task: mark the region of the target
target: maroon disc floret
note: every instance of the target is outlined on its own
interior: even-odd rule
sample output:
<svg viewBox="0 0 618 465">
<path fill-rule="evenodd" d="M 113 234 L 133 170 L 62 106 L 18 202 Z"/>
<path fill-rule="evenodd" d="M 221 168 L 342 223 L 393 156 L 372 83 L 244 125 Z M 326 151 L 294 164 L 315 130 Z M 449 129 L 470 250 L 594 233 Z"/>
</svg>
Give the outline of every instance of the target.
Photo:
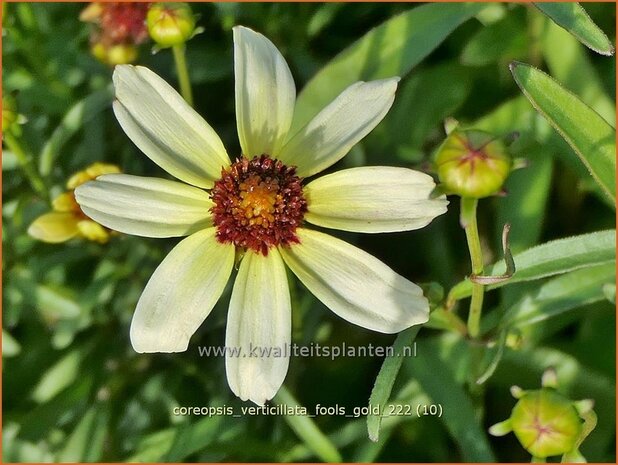
<svg viewBox="0 0 618 465">
<path fill-rule="evenodd" d="M 239 158 L 228 168 L 222 170 L 221 179 L 216 181 L 210 195 L 214 205 L 211 209 L 217 230 L 216 237 L 222 243 L 231 243 L 240 248 L 251 249 L 266 256 L 271 246 L 286 245 L 300 242 L 295 232 L 301 224 L 307 209 L 307 203 L 302 191 L 302 178 L 296 175 L 296 168 L 286 166 L 282 162 L 267 155 L 260 155 L 250 160 L 244 157 Z"/>
</svg>

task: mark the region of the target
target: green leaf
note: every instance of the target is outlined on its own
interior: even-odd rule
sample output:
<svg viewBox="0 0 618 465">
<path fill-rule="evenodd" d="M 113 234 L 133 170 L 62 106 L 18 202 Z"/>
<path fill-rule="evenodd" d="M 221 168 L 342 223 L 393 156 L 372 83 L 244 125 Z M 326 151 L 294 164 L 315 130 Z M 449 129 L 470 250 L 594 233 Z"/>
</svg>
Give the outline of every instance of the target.
<svg viewBox="0 0 618 465">
<path fill-rule="evenodd" d="M 541 3 L 535 3 L 535 6 L 557 24 L 568 31 L 586 46 L 600 54 L 610 56 L 614 54 L 615 50 L 612 44 L 604 32 L 594 23 L 581 5 L 575 2 L 543 2 Z"/>
<path fill-rule="evenodd" d="M 348 86 L 359 80 L 371 80 L 394 76 L 404 76 L 433 50 L 458 26 L 485 8 L 485 5 L 476 3 L 441 3 L 421 5 L 392 18 L 370 31 L 338 55 L 319 71 L 306 85 L 297 99 L 291 134 L 297 131 Z"/>
<path fill-rule="evenodd" d="M 501 327 L 520 327 L 541 322 L 566 312 L 579 309 L 588 304 L 604 300 L 605 296 L 603 286 L 608 283 L 615 282 L 615 262 L 574 271 L 549 280 L 532 293 L 524 296 L 520 301 L 507 310 L 502 320 Z"/>
<path fill-rule="evenodd" d="M 77 380 L 80 374 L 80 367 L 84 359 L 88 354 L 92 348 L 95 340 L 80 347 L 75 348 L 63 356 L 44 373 L 35 387 L 32 392 L 32 398 L 38 403 L 43 403 L 48 401 Z"/>
<path fill-rule="evenodd" d="M 551 75 L 576 94 L 607 121 L 612 125 L 615 125 L 616 115 L 616 104 L 608 94 L 601 79 L 590 58 L 587 50 L 571 35 L 566 31 L 549 20 L 542 36 L 542 50 L 544 59 Z"/>
<path fill-rule="evenodd" d="M 492 289 L 516 282 L 529 281 L 614 261 L 616 257 L 616 230 L 608 230 L 551 241 L 529 249 L 513 256 L 518 272 L 508 281 L 487 287 Z M 472 285 L 471 281 L 465 280 L 453 287 L 449 294 L 449 300 L 458 300 L 471 295 Z M 485 274 L 495 275 L 505 273 L 505 264 L 501 261 L 489 267 Z"/>
<path fill-rule="evenodd" d="M 547 154 L 547 149 L 534 143 L 525 153 L 526 159 L 531 163 L 528 167 L 512 172 L 505 183 L 505 187 L 508 194 L 497 205 L 497 224 L 501 225 L 507 223 L 511 224 L 510 246 L 513 253 L 517 253 L 537 243 L 541 236 L 547 203 L 549 198 L 553 168 L 553 158 Z M 496 237 L 496 244 L 500 244 L 500 238 Z"/>
<path fill-rule="evenodd" d="M 412 344 L 418 333 L 420 326 L 416 326 L 400 332 L 392 347 L 392 355 L 387 356 L 384 361 L 377 377 L 369 399 L 369 405 L 382 407 L 386 405 L 390 397 L 393 386 L 402 364 L 403 360 L 402 352 L 404 348 Z M 371 441 L 378 441 L 382 419 L 381 415 L 368 414 L 367 419 L 367 424 L 368 434 Z"/>
<path fill-rule="evenodd" d="M 525 56 L 528 48 L 528 38 L 526 31 L 518 17 L 510 13 L 504 19 L 482 29 L 467 42 L 461 54 L 461 61 L 464 65 L 473 66 L 482 66 L 506 60 L 514 60 Z"/>
<path fill-rule="evenodd" d="M 402 423 L 417 420 L 416 415 L 412 416 L 400 415 L 393 415 L 384 417 L 381 430 L 382 432 L 382 439 L 379 443 L 367 442 L 367 430 L 366 421 L 360 418 L 349 422 L 345 424 L 340 428 L 329 434 L 328 437 L 337 448 L 342 449 L 356 443 L 361 447 L 364 445 L 382 445 L 386 443 L 384 436 L 389 432 Z M 389 405 L 406 405 L 429 404 L 430 400 L 420 387 L 416 380 L 412 380 L 403 387 L 395 399 L 390 401 Z M 305 443 L 301 443 L 292 448 L 280 457 L 280 462 L 292 462 L 309 461 L 314 454 Z M 363 462 L 363 460 L 354 460 L 358 462 Z"/>
<path fill-rule="evenodd" d="M 107 432 L 107 427 L 109 419 L 109 411 L 107 406 L 103 405 L 95 405 L 88 410 L 83 416 L 75 428 L 68 437 L 64 446 L 58 455 L 56 460 L 63 463 L 70 462 L 99 462 L 102 454 Z"/>
<path fill-rule="evenodd" d="M 586 166 L 593 177 L 606 193 L 615 205 L 616 189 L 616 155 L 615 130 L 597 113 L 581 101 L 577 96 L 566 90 L 556 81 L 548 75 L 529 65 L 515 62 L 510 65 L 513 76 L 524 94 L 532 104 L 548 121 L 570 145 Z"/>
<path fill-rule="evenodd" d="M 422 350 L 420 356 L 407 360 L 405 364 L 408 376 L 416 378 L 420 382 L 422 388 L 431 399 L 434 404 L 440 404 L 442 412 L 441 420 L 459 447 L 464 462 L 494 462 L 495 458 L 491 450 L 486 434 L 477 421 L 474 407 L 468 395 L 457 382 L 449 367 L 437 354 L 430 350 Z"/>
<path fill-rule="evenodd" d="M 46 285 L 37 285 L 35 295 L 37 308 L 47 323 L 54 323 L 59 320 L 76 318 L 82 313 L 79 305 L 73 298 L 66 289 L 62 288 L 57 289 Z"/>
<path fill-rule="evenodd" d="M 290 427 L 305 443 L 320 459 L 326 462 L 342 462 L 342 457 L 337 449 L 330 440 L 315 424 L 312 419 L 306 416 L 298 415 L 286 415 L 284 418 Z M 300 405 L 284 385 L 282 386 L 273 401 L 280 405 L 286 405 L 293 406 Z"/>
<path fill-rule="evenodd" d="M 21 346 L 13 336 L 7 331 L 3 329 L 2 332 L 2 357 L 13 357 L 19 354 L 21 350 Z"/>
<path fill-rule="evenodd" d="M 56 160 L 59 155 L 64 144 L 89 121 L 100 112 L 110 106 L 113 98 L 113 91 L 111 86 L 91 94 L 71 107 L 62 120 L 60 124 L 54 131 L 42 150 L 39 156 L 39 171 L 44 176 L 49 175 Z"/>
<path fill-rule="evenodd" d="M 469 94 L 472 79 L 470 74 L 470 70 L 456 63 L 447 63 L 420 69 L 402 83 L 392 108 L 385 118 L 384 122 L 375 129 L 368 137 L 367 142 L 380 138 L 380 145 L 376 144 L 378 153 L 396 152 L 399 157 L 418 162 L 423 155 L 424 144 L 431 131 L 441 127 L 444 119 L 454 113 L 463 103 Z M 417 157 L 408 155 L 415 152 Z"/>
<path fill-rule="evenodd" d="M 218 432 L 227 430 L 221 426 L 226 417 L 219 415 L 213 415 L 191 423 L 189 422 L 148 435 L 137 446 L 137 452 L 125 461 L 128 462 L 177 462 L 182 461 L 190 455 L 206 447 L 217 439 Z"/>
</svg>

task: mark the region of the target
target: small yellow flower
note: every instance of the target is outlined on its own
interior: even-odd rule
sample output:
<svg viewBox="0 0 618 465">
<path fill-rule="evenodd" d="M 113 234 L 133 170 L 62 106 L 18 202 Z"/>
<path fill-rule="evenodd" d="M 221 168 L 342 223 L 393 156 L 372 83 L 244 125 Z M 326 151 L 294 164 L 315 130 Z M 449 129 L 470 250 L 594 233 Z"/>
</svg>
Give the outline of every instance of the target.
<svg viewBox="0 0 618 465">
<path fill-rule="evenodd" d="M 44 242 L 53 243 L 60 243 L 78 237 L 101 243 L 106 243 L 110 235 L 110 231 L 86 216 L 82 211 L 75 198 L 74 189 L 80 185 L 92 180 L 101 175 L 105 174 L 120 173 L 120 169 L 116 165 L 96 163 L 77 173 L 71 177 L 67 183 L 68 191 L 61 194 L 52 201 L 52 212 L 46 213 L 37 218 L 29 227 L 28 232 L 31 236 Z"/>
</svg>

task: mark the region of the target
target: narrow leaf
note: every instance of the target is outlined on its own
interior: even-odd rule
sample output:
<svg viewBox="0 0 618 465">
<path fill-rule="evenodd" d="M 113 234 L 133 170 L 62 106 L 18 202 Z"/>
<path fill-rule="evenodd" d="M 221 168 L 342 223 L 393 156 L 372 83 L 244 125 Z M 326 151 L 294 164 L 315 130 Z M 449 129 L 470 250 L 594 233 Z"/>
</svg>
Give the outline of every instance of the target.
<svg viewBox="0 0 618 465">
<path fill-rule="evenodd" d="M 97 462 L 100 460 L 103 450 L 107 432 L 107 425 L 109 421 L 109 411 L 107 405 L 95 405 L 88 410 L 80 420 L 75 428 L 68 437 L 62 449 L 57 456 L 57 462 Z"/>
<path fill-rule="evenodd" d="M 389 20 L 370 31 L 338 55 L 316 74 L 304 88 L 297 99 L 293 125 L 290 134 L 298 130 L 347 87 L 356 81 L 377 79 L 394 76 L 404 76 L 433 50 L 458 26 L 484 9 L 486 5 L 475 3 L 441 3 L 418 6 Z"/>
<path fill-rule="evenodd" d="M 559 83 L 546 74 L 531 66 L 521 63 L 513 62 L 510 67 L 514 78 L 524 94 L 532 104 L 560 134 L 573 149 L 587 168 L 593 177 L 606 193 L 615 206 L 616 188 L 616 157 L 615 130 L 600 116 L 576 96 L 562 87 Z"/>
<path fill-rule="evenodd" d="M 43 148 L 39 156 L 39 171 L 44 176 L 49 175 L 56 159 L 59 155 L 63 146 L 76 132 L 82 128 L 85 123 L 89 121 L 101 111 L 110 106 L 113 98 L 113 91 L 110 86 L 89 95 L 70 108 Z"/>
<path fill-rule="evenodd" d="M 616 104 L 608 94 L 599 73 L 593 64 L 587 49 L 564 29 L 553 23 L 549 22 L 542 39 L 542 49 L 544 60 L 547 65 L 550 74 L 577 95 L 614 127 L 616 119 Z"/>
<path fill-rule="evenodd" d="M 605 296 L 603 286 L 608 283 L 615 282 L 615 263 L 611 262 L 603 265 L 574 271 L 549 280 L 532 293 L 525 296 L 505 313 L 501 324 L 503 328 L 515 326 L 519 327 L 534 324 L 548 319 L 566 312 L 579 309 L 588 304 L 604 300 Z"/>
<path fill-rule="evenodd" d="M 476 420 L 475 410 L 469 396 L 457 382 L 449 367 L 437 354 L 430 350 L 424 350 L 421 356 L 407 360 L 405 365 L 408 375 L 417 379 L 434 404 L 440 404 L 442 412 L 441 419 L 449 432 L 459 446 L 463 461 L 472 462 L 494 462 L 495 458 L 492 452 L 486 435 L 480 424 Z"/>
<path fill-rule="evenodd" d="M 615 230 L 607 230 L 548 242 L 529 249 L 514 256 L 514 261 L 517 267 L 517 273 L 508 281 L 489 286 L 491 289 L 512 283 L 533 280 L 614 261 L 616 257 L 616 249 L 615 245 L 616 235 Z M 472 284 L 469 280 L 464 280 L 451 289 L 448 300 L 452 301 L 471 296 Z M 505 273 L 505 266 L 503 262 L 499 262 L 489 267 L 487 274 L 501 274 Z"/>
<path fill-rule="evenodd" d="M 326 462 L 342 462 L 342 458 L 337 449 L 330 440 L 315 424 L 312 419 L 306 416 L 296 415 L 286 415 L 284 418 L 290 427 L 320 459 Z M 294 406 L 299 404 L 289 391 L 283 385 L 273 400 L 278 404 Z"/>
<path fill-rule="evenodd" d="M 2 332 L 2 357 L 13 357 L 19 354 L 21 350 L 21 346 L 13 336 L 7 331 L 3 329 Z"/>
<path fill-rule="evenodd" d="M 138 444 L 136 453 L 127 459 L 126 462 L 180 462 L 184 460 L 190 455 L 205 448 L 218 438 L 218 432 L 225 431 L 229 425 L 222 426 L 227 417 L 214 415 L 189 423 L 189 422 L 148 435 Z M 218 404 L 214 401 L 211 405 Z"/>
<path fill-rule="evenodd" d="M 615 50 L 612 44 L 605 33 L 594 23 L 581 5 L 575 2 L 539 2 L 534 5 L 557 24 L 568 31 L 582 43 L 599 54 L 610 56 L 614 54 Z"/>
<path fill-rule="evenodd" d="M 382 407 L 387 405 L 393 386 L 402 364 L 403 358 L 402 353 L 404 348 L 412 344 L 418 333 L 420 326 L 416 326 L 400 332 L 392 347 L 392 355 L 387 356 L 384 361 L 375 382 L 369 401 L 369 406 L 378 406 Z M 381 415 L 368 414 L 367 419 L 367 427 L 370 440 L 375 442 L 378 441 L 382 419 Z"/>
</svg>

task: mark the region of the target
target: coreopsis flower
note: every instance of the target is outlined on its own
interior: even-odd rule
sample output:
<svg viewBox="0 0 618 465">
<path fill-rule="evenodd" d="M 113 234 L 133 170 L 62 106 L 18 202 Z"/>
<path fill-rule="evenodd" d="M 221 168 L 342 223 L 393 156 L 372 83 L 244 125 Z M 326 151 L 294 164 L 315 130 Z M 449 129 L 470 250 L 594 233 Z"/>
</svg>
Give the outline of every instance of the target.
<svg viewBox="0 0 618 465">
<path fill-rule="evenodd" d="M 148 38 L 148 33 L 145 21 L 147 12 L 150 4 L 146 2 L 93 2 L 80 13 L 80 20 L 95 24 L 90 40 L 92 54 L 101 61 L 112 66 L 121 64 L 134 62 L 138 56 L 138 50 L 137 46 L 145 42 Z"/>
<path fill-rule="evenodd" d="M 137 352 L 185 352 L 190 339 L 215 305 L 232 273 L 237 251 L 244 253 L 232 291 L 226 330 L 226 346 L 238 348 L 243 355 L 226 357 L 227 380 L 233 392 L 242 399 L 261 404 L 275 396 L 287 373 L 289 358 L 251 354 L 251 347 L 282 349 L 291 342 L 291 306 L 285 264 L 314 295 L 339 316 L 362 327 L 391 334 L 428 320 L 429 305 L 420 288 L 369 254 L 345 242 L 305 226 L 305 222 L 328 228 L 371 233 L 420 229 L 446 210 L 446 199 L 428 199 L 435 183 L 428 175 L 408 169 L 389 167 L 363 167 L 343 170 L 306 183 L 305 179 L 336 163 L 383 119 L 393 102 L 399 77 L 353 84 L 296 134 L 289 133 L 295 106 L 295 85 L 285 60 L 269 39 L 245 27 L 234 27 L 236 115 L 242 154 L 232 163 L 217 133 L 164 81 L 146 67 L 116 66 L 113 80 L 116 88 L 115 115 L 128 136 L 148 157 L 181 182 L 120 174 L 103 176 L 78 188 L 75 195 L 84 212 L 96 221 L 120 232 L 150 237 L 187 236 L 168 255 L 153 274 L 139 300 L 130 329 L 131 343 Z"/>
<path fill-rule="evenodd" d="M 53 211 L 39 216 L 30 226 L 28 230 L 29 235 L 39 240 L 50 243 L 61 243 L 77 237 L 101 243 L 108 242 L 110 231 L 86 216 L 82 211 L 75 199 L 74 189 L 84 183 L 92 180 L 101 175 L 112 173 L 120 173 L 120 169 L 116 165 L 96 163 L 86 169 L 75 174 L 69 179 L 66 186 L 68 190 L 54 199 L 52 203 Z"/>
</svg>

